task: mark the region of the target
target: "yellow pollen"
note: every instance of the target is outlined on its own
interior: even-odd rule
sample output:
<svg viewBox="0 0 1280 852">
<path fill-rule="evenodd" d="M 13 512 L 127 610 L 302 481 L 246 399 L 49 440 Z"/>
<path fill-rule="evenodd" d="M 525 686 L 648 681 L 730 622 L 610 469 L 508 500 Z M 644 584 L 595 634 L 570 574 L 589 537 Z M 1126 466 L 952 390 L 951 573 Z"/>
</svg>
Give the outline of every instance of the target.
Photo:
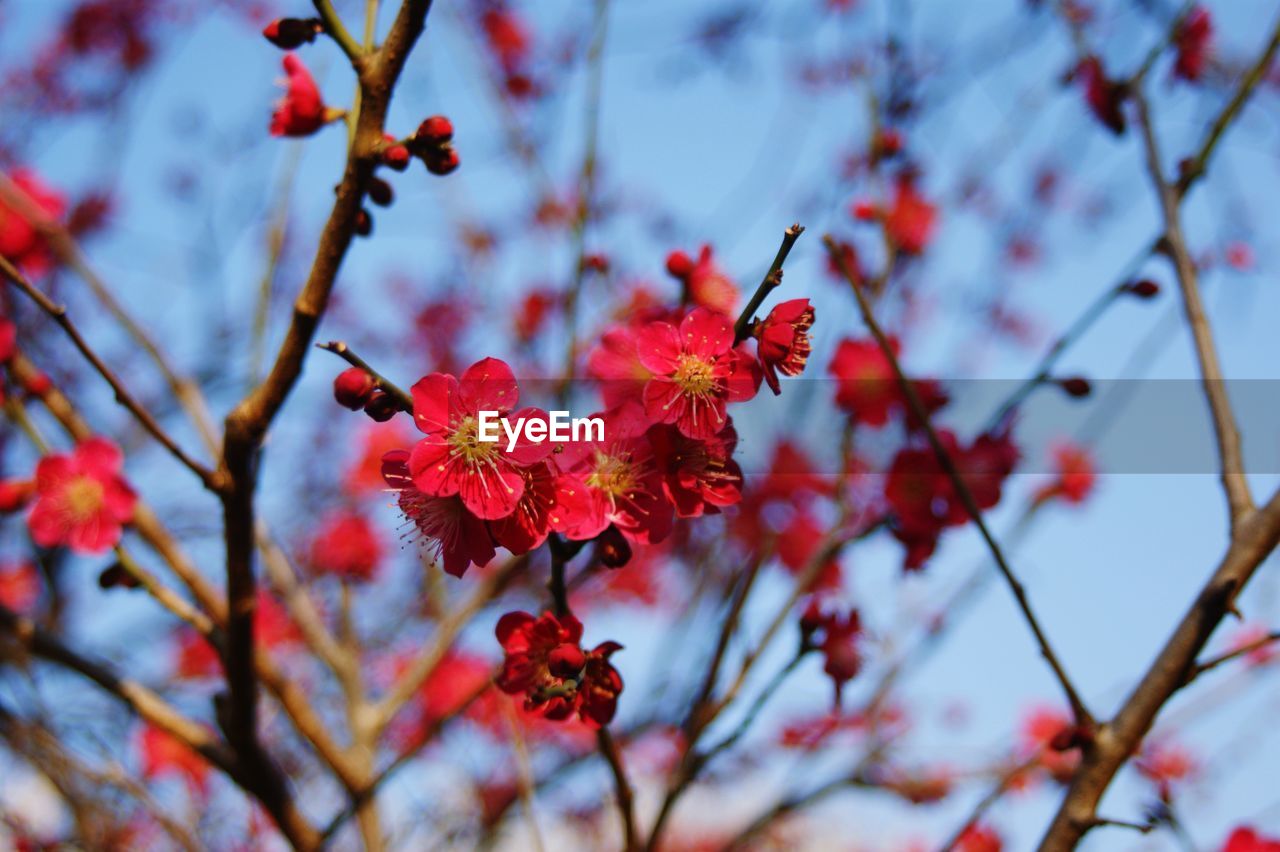
<svg viewBox="0 0 1280 852">
<path fill-rule="evenodd" d="M 708 395 L 714 391 L 717 384 L 712 363 L 692 355 L 682 354 L 678 358 L 673 377 L 674 382 L 687 393 L 700 396 Z"/>
<path fill-rule="evenodd" d="M 603 491 L 612 497 L 620 497 L 634 489 L 636 483 L 635 470 L 628 459 L 596 452 L 593 471 L 586 479 L 588 485 Z"/>
<path fill-rule="evenodd" d="M 481 442 L 478 437 L 478 419 L 468 414 L 447 439 L 451 449 L 450 455 L 455 458 L 460 457 L 469 465 L 488 461 L 499 453 L 499 444 L 495 442 Z"/>
<path fill-rule="evenodd" d="M 78 521 L 90 518 L 101 509 L 104 501 L 104 490 L 100 482 L 89 477 L 81 476 L 68 483 L 64 492 L 64 506 L 68 514 Z"/>
</svg>

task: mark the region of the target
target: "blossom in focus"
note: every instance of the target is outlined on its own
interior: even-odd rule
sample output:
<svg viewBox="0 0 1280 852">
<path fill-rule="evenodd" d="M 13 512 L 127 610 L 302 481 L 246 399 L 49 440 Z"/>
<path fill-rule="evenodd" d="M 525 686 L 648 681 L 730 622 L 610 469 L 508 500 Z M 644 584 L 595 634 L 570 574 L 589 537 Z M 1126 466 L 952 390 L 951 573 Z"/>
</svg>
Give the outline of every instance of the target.
<svg viewBox="0 0 1280 852">
<path fill-rule="evenodd" d="M 321 523 L 321 530 L 311 544 L 310 559 L 313 569 L 318 573 L 335 575 L 346 580 L 361 582 L 371 580 L 376 572 L 382 559 L 382 545 L 377 532 L 367 518 L 355 512 L 341 511 L 329 515 Z"/>
<path fill-rule="evenodd" d="M 737 435 L 731 422 L 720 433 L 704 440 L 695 440 L 682 435 L 674 426 L 656 425 L 649 430 L 648 437 L 654 449 L 657 466 L 662 472 L 664 493 L 674 506 L 679 517 L 688 518 L 717 513 L 720 508 L 736 504 L 741 500 L 742 472 L 732 457 L 737 443 Z"/>
<path fill-rule="evenodd" d="M 814 321 L 814 311 L 808 299 L 796 299 L 780 303 L 773 308 L 765 320 L 759 323 L 754 332 L 757 339 L 757 351 L 765 380 L 775 395 L 781 394 L 777 373 L 795 377 L 803 372 L 811 351 L 809 331 Z"/>
<path fill-rule="evenodd" d="M 640 332 L 637 342 L 639 361 L 654 374 L 643 391 L 645 414 L 655 422 L 675 424 L 682 434 L 695 439 L 707 438 L 719 432 L 726 424 L 726 403 L 750 400 L 757 391 L 761 377 L 755 362 L 734 346 L 733 324 L 727 317 L 704 308 L 695 308 L 677 326 L 661 321 L 651 323 Z"/>
<path fill-rule="evenodd" d="M 499 519 L 513 514 L 525 487 L 520 469 L 541 461 L 553 450 L 550 441 L 531 442 L 523 430 L 514 448 L 508 453 L 503 435 L 497 443 L 479 440 L 479 412 L 494 411 L 500 418 L 511 414 L 519 399 L 519 389 L 509 366 L 499 359 L 486 358 L 470 366 L 459 378 L 435 372 L 413 385 L 414 423 L 425 436 L 413 447 L 408 464 L 413 483 L 422 493 L 434 497 L 458 496 L 469 512 L 482 519 Z M 547 419 L 544 412 L 529 408 L 515 413 L 511 419 Z"/>
<path fill-rule="evenodd" d="M 396 492 L 399 508 L 441 562 L 445 571 L 455 577 L 461 577 L 472 563 L 483 567 L 495 556 L 495 549 L 489 531 L 482 520 L 469 512 L 459 496 L 437 497 L 426 494 L 417 487 L 409 473 L 409 452 L 401 450 L 388 452 L 383 460 L 383 476 L 389 487 Z"/>
<path fill-rule="evenodd" d="M 623 688 L 622 679 L 608 658 L 621 647 L 613 642 L 603 643 L 588 653 L 581 649 L 582 624 L 571 615 L 557 616 L 547 611 L 537 618 L 526 612 L 509 612 L 499 620 L 495 633 L 505 652 L 503 668 L 497 679 L 498 688 L 510 695 L 523 695 L 526 710 L 537 710 L 544 718 L 559 721 L 576 714 L 588 725 L 602 726 L 611 721 L 616 709 L 617 699 Z"/>
<path fill-rule="evenodd" d="M 277 102 L 270 125 L 270 132 L 272 136 L 305 137 L 314 133 L 327 123 L 340 115 L 340 111 L 327 108 L 315 82 L 305 65 L 294 53 L 288 53 L 283 58 L 283 66 L 287 76 L 285 83 L 286 89 L 284 96 Z"/>
<path fill-rule="evenodd" d="M 82 441 L 72 453 L 46 455 L 37 465 L 35 477 L 35 499 L 28 515 L 28 524 L 33 540 L 42 547 L 65 546 L 78 553 L 92 554 L 104 552 L 119 543 L 123 525 L 131 521 L 137 497 L 121 475 L 122 456 L 119 450 L 107 440 L 95 437 Z"/>
</svg>

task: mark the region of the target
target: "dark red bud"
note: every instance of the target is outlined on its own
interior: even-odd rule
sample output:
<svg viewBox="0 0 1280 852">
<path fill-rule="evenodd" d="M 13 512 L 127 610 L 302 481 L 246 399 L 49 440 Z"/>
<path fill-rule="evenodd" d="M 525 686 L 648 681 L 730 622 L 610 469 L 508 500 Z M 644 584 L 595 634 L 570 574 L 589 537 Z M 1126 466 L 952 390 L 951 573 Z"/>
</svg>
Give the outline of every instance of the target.
<svg viewBox="0 0 1280 852">
<path fill-rule="evenodd" d="M 379 391 L 375 391 L 364 407 L 365 413 L 376 422 L 385 422 L 391 419 L 400 409 L 398 402 L 389 394 Z"/>
<path fill-rule="evenodd" d="M 799 625 L 803 636 L 807 641 L 809 637 L 823 626 L 827 620 L 816 597 L 810 600 L 800 619 Z"/>
<path fill-rule="evenodd" d="M 555 677 L 566 679 L 576 679 L 586 664 L 586 658 L 584 653 L 576 644 L 562 643 L 552 650 L 548 656 L 548 670 Z"/>
<path fill-rule="evenodd" d="M 406 145 L 392 144 L 384 150 L 382 155 L 384 164 L 396 171 L 403 171 L 407 169 L 412 159 L 411 153 Z M 395 138 L 387 135 L 386 139 L 390 144 L 395 142 Z"/>
<path fill-rule="evenodd" d="M 692 274 L 694 267 L 694 262 L 686 252 L 678 250 L 674 250 L 668 255 L 665 262 L 666 269 L 668 273 L 677 279 L 682 280 L 687 278 Z"/>
<path fill-rule="evenodd" d="M 608 568 L 613 569 L 625 566 L 630 560 L 632 556 L 632 550 L 628 542 L 615 527 L 611 525 L 597 538 L 595 552 L 601 563 Z"/>
<path fill-rule="evenodd" d="M 360 368 L 352 367 L 342 372 L 335 378 L 333 388 L 335 400 L 341 405 L 352 410 L 358 410 L 366 405 L 376 389 L 376 380 L 366 371 Z"/>
<path fill-rule="evenodd" d="M 293 50 L 304 44 L 314 42 L 316 37 L 323 29 L 323 23 L 318 19 L 281 18 L 271 22 L 263 29 L 263 34 L 272 44 L 284 50 Z"/>
<path fill-rule="evenodd" d="M 118 587 L 128 589 L 138 588 L 141 584 L 136 577 L 125 569 L 121 563 L 116 562 L 101 572 L 98 579 L 99 586 L 104 589 Z"/>
<path fill-rule="evenodd" d="M 415 135 L 416 140 L 431 146 L 440 146 L 451 141 L 454 133 L 453 125 L 447 117 L 440 115 L 434 115 L 424 120 L 420 125 Z"/>
<path fill-rule="evenodd" d="M 1071 377 L 1057 380 L 1058 385 L 1070 396 L 1076 398 L 1083 398 L 1089 396 L 1092 390 L 1090 382 L 1086 379 L 1082 377 Z"/>
<path fill-rule="evenodd" d="M 371 181 L 369 187 L 368 194 L 373 203 L 382 207 L 387 207 L 394 201 L 394 193 L 390 184 L 384 180 L 374 177 Z"/>
<path fill-rule="evenodd" d="M 430 152 L 424 156 L 424 162 L 429 172 L 441 176 L 448 175 L 457 169 L 460 164 L 460 159 L 455 149 L 450 147 Z"/>
<path fill-rule="evenodd" d="M 358 212 L 356 217 L 354 229 L 356 234 L 362 237 L 366 237 L 370 236 L 373 230 L 373 220 L 369 211 L 362 207 Z"/>
<path fill-rule="evenodd" d="M 1154 297 L 1159 293 L 1160 289 L 1159 285 L 1153 281 L 1148 279 L 1144 279 L 1126 284 L 1126 291 L 1140 298 L 1147 299 Z"/>
</svg>

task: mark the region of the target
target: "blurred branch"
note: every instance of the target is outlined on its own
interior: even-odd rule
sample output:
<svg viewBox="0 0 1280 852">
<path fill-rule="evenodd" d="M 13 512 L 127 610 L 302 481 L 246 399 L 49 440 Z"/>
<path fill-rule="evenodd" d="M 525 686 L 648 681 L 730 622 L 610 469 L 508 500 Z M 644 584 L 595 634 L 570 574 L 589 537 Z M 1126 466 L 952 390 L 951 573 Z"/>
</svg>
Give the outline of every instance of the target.
<svg viewBox="0 0 1280 852">
<path fill-rule="evenodd" d="M 987 526 L 982 513 L 960 471 L 939 438 L 913 384 L 905 374 L 890 342 L 875 318 L 872 308 L 856 276 L 848 266 L 837 243 L 828 234 L 823 240 L 833 261 L 852 286 L 862 317 L 891 367 L 913 415 L 922 426 L 937 460 L 989 549 L 999 570 L 1014 596 L 1021 612 L 1033 634 L 1041 654 L 1049 665 L 1065 694 L 1079 724 L 1091 728 L 1094 720 L 1052 648 L 1032 608 L 1022 585 L 1010 567 L 1001 548 Z"/>
<path fill-rule="evenodd" d="M 1258 651 L 1280 640 L 1280 631 L 1274 631 L 1257 639 L 1232 650 L 1195 665 L 1187 676 L 1187 683 L 1221 665 Z"/>
<path fill-rule="evenodd" d="M 331 0 L 314 0 L 314 5 L 324 25 L 326 33 L 330 36 L 348 58 L 356 69 L 360 69 L 365 58 L 365 51 L 351 34 L 334 8 Z"/>
<path fill-rule="evenodd" d="M 0 273 L 34 302 L 60 326 L 83 356 L 111 387 L 118 402 L 134 415 L 141 425 L 182 464 L 198 476 L 206 488 L 216 492 L 221 488 L 221 480 L 213 471 L 188 456 L 125 387 L 114 373 L 90 347 L 68 315 L 65 307 L 56 304 L 35 287 L 4 257 L 0 255 Z"/>
<path fill-rule="evenodd" d="M 616 800 L 622 823 L 624 843 L 624 849 L 628 852 L 639 849 L 639 837 L 635 823 L 633 791 L 627 777 L 621 754 L 607 727 L 601 727 L 597 732 L 597 742 L 599 750 L 608 764 L 614 780 Z"/>
</svg>

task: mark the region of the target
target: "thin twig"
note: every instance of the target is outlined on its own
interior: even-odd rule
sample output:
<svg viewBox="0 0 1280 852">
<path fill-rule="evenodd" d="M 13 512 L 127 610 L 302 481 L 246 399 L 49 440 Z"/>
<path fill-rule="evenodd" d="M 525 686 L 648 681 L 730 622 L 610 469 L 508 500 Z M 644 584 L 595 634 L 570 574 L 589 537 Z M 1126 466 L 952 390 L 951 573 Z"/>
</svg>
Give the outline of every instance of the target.
<svg viewBox="0 0 1280 852">
<path fill-rule="evenodd" d="M 863 319 L 893 370 L 895 377 L 913 415 L 922 426 L 937 460 L 968 513 L 976 525 L 998 568 L 1014 596 L 1023 616 L 1034 636 L 1041 654 L 1049 665 L 1063 690 L 1079 724 L 1092 728 L 1094 720 L 1052 648 L 1031 606 L 1025 590 L 1011 568 L 1000 546 L 986 524 L 982 512 L 950 454 L 942 443 L 914 386 L 903 370 L 891 343 L 875 318 L 872 308 L 856 277 L 848 267 L 836 242 L 828 234 L 823 240 L 833 261 L 852 286 Z"/>
<path fill-rule="evenodd" d="M 800 223 L 795 223 L 784 231 L 781 244 L 769 268 L 755 291 L 735 323 L 735 344 L 743 341 L 750 336 L 754 315 L 768 295 L 782 283 L 783 266 L 793 246 L 805 229 Z"/>
<path fill-rule="evenodd" d="M 371 367 L 342 341 L 331 341 L 327 343 L 316 344 L 317 348 L 334 353 L 353 366 L 366 372 L 374 379 L 377 387 L 396 399 L 403 411 L 413 412 L 413 401 L 412 396 Z"/>
<path fill-rule="evenodd" d="M 639 848 L 639 838 L 635 822 L 634 807 L 634 795 L 626 774 L 625 768 L 621 754 L 607 727 L 602 727 L 597 732 L 597 743 L 600 753 L 605 757 L 614 780 L 616 800 L 621 819 L 626 852 L 631 852 Z"/>
</svg>

